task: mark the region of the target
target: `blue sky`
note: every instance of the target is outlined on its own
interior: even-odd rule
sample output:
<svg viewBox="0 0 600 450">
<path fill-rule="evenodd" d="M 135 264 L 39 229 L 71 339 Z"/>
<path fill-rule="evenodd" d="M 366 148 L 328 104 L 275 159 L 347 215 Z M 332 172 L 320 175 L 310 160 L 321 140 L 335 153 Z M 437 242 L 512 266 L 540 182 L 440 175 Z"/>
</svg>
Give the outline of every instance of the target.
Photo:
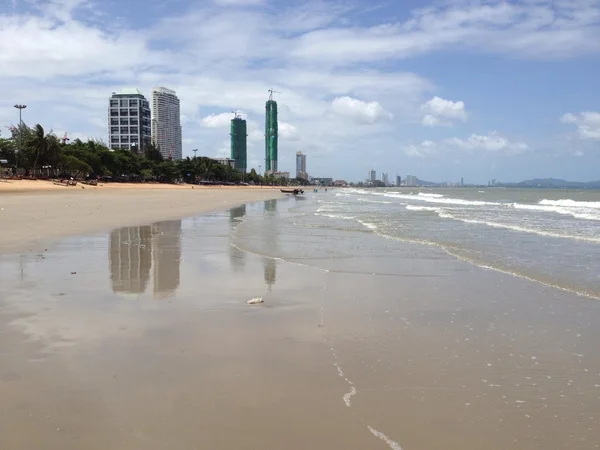
<svg viewBox="0 0 600 450">
<path fill-rule="evenodd" d="M 184 155 L 193 156 L 192 149 L 205 156 L 228 155 L 228 126 L 233 108 L 242 112 L 249 126 L 249 166 L 258 168 L 264 157 L 264 105 L 270 88 L 275 88 L 280 111 L 280 169 L 294 171 L 294 154 L 301 149 L 306 155 L 310 175 L 355 180 L 365 179 L 369 168 L 405 176 L 408 172 L 426 180 L 484 182 L 493 178 L 506 181 L 548 176 L 579 180 L 600 179 L 600 88 L 600 0 L 446 1 L 368 1 L 192 0 L 99 1 L 93 0 L 1 0 L 0 11 L 0 123 L 4 136 L 19 117 L 12 104 L 25 103 L 24 120 L 31 125 L 38 123 L 62 136 L 107 139 L 107 101 L 111 93 L 124 87 L 136 87 L 149 96 L 152 87 L 163 86 L 176 90 L 181 100 Z"/>
</svg>

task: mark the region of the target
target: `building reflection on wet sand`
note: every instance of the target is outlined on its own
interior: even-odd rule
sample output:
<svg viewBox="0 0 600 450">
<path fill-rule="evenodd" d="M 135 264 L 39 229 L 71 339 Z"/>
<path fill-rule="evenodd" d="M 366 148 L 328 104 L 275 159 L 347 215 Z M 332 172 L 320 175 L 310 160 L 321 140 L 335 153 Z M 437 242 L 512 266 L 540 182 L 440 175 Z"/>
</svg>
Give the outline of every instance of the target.
<svg viewBox="0 0 600 450">
<path fill-rule="evenodd" d="M 109 242 L 109 269 L 113 293 L 121 293 L 140 294 L 146 291 L 152 273 L 153 294 L 157 297 L 163 298 L 175 293 L 179 285 L 180 279 L 181 241 L 181 220 L 159 222 L 150 226 L 132 227 L 127 227 L 111 231 Z"/>
<path fill-rule="evenodd" d="M 229 221 L 231 229 L 230 231 L 229 258 L 231 267 L 234 272 L 240 272 L 244 270 L 246 254 L 237 247 L 233 245 L 233 236 L 235 228 L 241 223 L 240 219 L 246 215 L 246 204 L 234 208 L 231 208 L 229 212 L 230 214 Z"/>
<path fill-rule="evenodd" d="M 277 254 L 277 248 L 278 244 L 277 237 L 277 228 L 274 221 L 267 217 L 265 217 L 265 226 L 263 230 L 265 234 L 263 238 L 266 244 L 273 250 L 273 254 Z M 264 270 L 264 281 L 269 286 L 269 292 L 276 281 L 277 262 L 274 258 L 265 257 L 263 258 Z M 264 210 L 265 216 L 277 214 L 277 200 L 266 200 L 264 203 Z"/>
</svg>

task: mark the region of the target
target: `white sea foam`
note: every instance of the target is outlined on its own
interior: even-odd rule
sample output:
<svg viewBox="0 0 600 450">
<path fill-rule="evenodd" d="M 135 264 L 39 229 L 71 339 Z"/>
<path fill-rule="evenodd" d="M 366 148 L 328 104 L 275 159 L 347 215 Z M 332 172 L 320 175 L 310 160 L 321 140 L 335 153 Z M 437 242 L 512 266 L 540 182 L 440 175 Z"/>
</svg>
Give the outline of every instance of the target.
<svg viewBox="0 0 600 450">
<path fill-rule="evenodd" d="M 394 202 L 388 201 L 382 201 L 372 200 L 364 198 L 358 198 L 358 201 L 369 203 L 382 204 L 390 204 Z"/>
<path fill-rule="evenodd" d="M 396 442 L 392 440 L 387 436 L 383 433 L 377 430 L 376 430 L 370 426 L 366 426 L 372 434 L 383 441 L 387 443 L 389 447 L 393 450 L 402 450 L 401 446 Z"/>
<path fill-rule="evenodd" d="M 358 222 L 367 228 L 371 229 L 372 230 L 377 230 L 377 225 L 373 223 L 363 221 L 359 219 L 356 219 Z M 353 219 L 355 219 L 354 217 Z"/>
<path fill-rule="evenodd" d="M 350 220 L 354 220 L 357 218 L 352 216 L 347 216 L 339 214 L 316 213 L 313 213 L 317 216 L 327 217 L 335 219 Z"/>
<path fill-rule="evenodd" d="M 513 206 L 515 209 L 536 211 L 561 214 L 562 215 L 569 215 L 575 218 L 586 220 L 600 220 L 600 211 L 587 207 L 570 207 L 538 204 L 536 205 L 514 203 Z"/>
<path fill-rule="evenodd" d="M 412 211 L 425 211 L 436 212 L 440 212 L 441 210 L 440 208 L 424 206 L 407 205 L 405 209 Z"/>
<path fill-rule="evenodd" d="M 427 193 L 419 192 L 418 195 L 424 197 L 437 198 L 441 198 L 445 196 L 441 194 L 430 193 Z"/>
<path fill-rule="evenodd" d="M 473 206 L 483 206 L 487 205 L 498 206 L 503 206 L 499 203 L 489 202 L 482 201 L 440 197 L 434 197 L 427 195 L 419 195 L 403 194 L 396 192 L 388 192 L 384 193 L 374 193 L 374 195 L 380 195 L 391 198 L 408 200 L 423 201 L 428 203 Z"/>
<path fill-rule="evenodd" d="M 532 228 L 528 228 L 518 225 L 481 220 L 462 218 L 464 217 L 458 217 L 442 209 L 439 213 L 439 217 L 461 221 L 465 223 L 484 225 L 489 227 L 506 229 L 519 232 L 530 233 L 548 237 L 572 239 L 591 242 L 600 243 L 600 238 L 578 235 L 556 233 L 554 232 Z"/>
<path fill-rule="evenodd" d="M 555 206 L 569 207 L 586 208 L 591 208 L 600 209 L 600 201 L 590 202 L 592 201 L 576 201 L 571 199 L 567 199 L 553 200 L 544 199 L 539 202 L 540 205 Z"/>
<path fill-rule="evenodd" d="M 350 407 L 351 405 L 351 397 L 355 395 L 356 393 L 357 392 L 355 387 L 351 385 L 351 389 L 348 393 L 344 394 L 343 399 L 347 407 Z"/>
</svg>

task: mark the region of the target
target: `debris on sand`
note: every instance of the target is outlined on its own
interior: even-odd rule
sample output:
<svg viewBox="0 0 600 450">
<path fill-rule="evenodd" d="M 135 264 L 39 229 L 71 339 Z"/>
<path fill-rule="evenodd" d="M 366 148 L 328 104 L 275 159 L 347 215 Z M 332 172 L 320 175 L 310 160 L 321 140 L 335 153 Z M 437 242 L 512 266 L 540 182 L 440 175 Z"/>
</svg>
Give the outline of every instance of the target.
<svg viewBox="0 0 600 450">
<path fill-rule="evenodd" d="M 259 304 L 264 303 L 264 301 L 262 297 L 258 297 L 247 301 L 246 303 L 249 305 Z"/>
</svg>

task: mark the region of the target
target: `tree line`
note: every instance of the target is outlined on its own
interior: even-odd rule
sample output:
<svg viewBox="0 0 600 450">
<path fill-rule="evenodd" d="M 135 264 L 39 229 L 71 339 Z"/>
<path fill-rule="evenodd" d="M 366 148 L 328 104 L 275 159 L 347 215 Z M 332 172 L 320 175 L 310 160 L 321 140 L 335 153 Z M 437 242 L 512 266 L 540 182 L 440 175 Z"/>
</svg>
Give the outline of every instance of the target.
<svg viewBox="0 0 600 450">
<path fill-rule="evenodd" d="M 64 177 L 85 178 L 102 178 L 106 180 L 136 182 L 150 181 L 171 183 L 176 182 L 248 183 L 252 184 L 279 185 L 295 184 L 304 180 L 289 180 L 282 178 L 275 178 L 271 175 L 260 176 L 253 168 L 247 175 L 208 157 L 187 158 L 175 161 L 163 158 L 159 148 L 151 142 L 144 142 L 141 148 L 134 146 L 129 150 L 110 150 L 102 141 L 89 139 L 86 143 L 78 138 L 70 142 L 59 138 L 52 132 L 47 133 L 40 124 L 30 128 L 23 123 L 16 127 L 10 127 L 11 136 L 7 138 L 0 137 L 0 160 L 6 160 L 1 170 L 27 177 L 46 178 Z"/>
</svg>

